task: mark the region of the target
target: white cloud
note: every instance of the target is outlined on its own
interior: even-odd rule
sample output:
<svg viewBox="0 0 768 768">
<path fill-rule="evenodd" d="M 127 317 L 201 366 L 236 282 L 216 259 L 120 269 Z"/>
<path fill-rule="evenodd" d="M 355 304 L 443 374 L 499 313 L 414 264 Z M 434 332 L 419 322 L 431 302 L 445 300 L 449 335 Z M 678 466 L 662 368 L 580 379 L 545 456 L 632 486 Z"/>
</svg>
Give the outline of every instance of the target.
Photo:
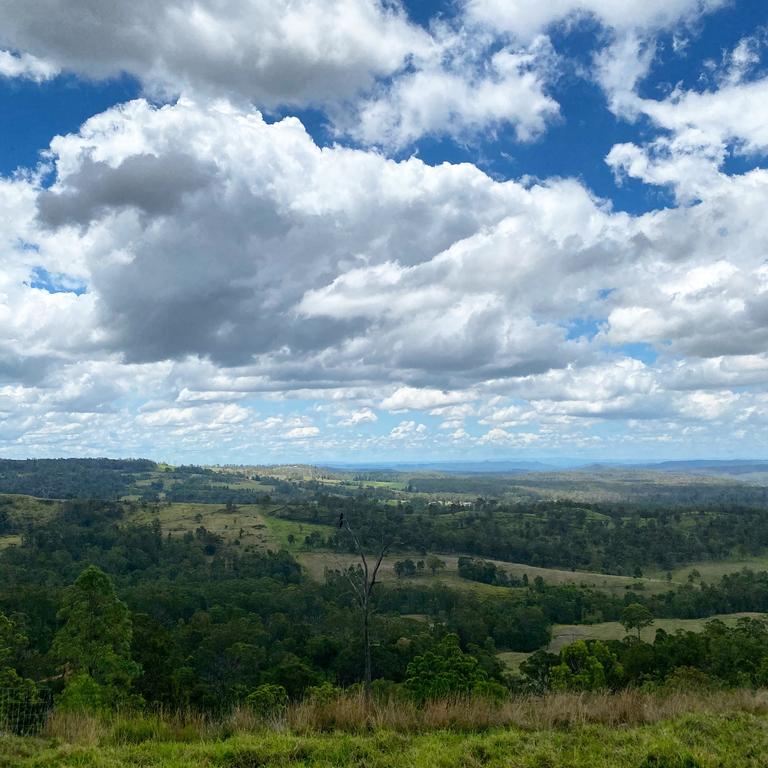
<svg viewBox="0 0 768 768">
<path fill-rule="evenodd" d="M 105 78 L 128 72 L 138 77 L 153 93 L 167 95 L 188 92 L 247 99 L 266 107 L 289 104 L 315 104 L 349 98 L 372 83 L 377 76 L 387 76 L 399 69 L 408 55 L 428 44 L 427 34 L 409 23 L 398 7 L 371 0 L 200 0 L 191 6 L 183 0 L 110 0 L 109 13 L 95 12 L 89 0 L 45 0 L 32 4 L 0 0 L 0 44 L 37 57 L 52 67 L 64 69 L 92 78 Z"/>
<path fill-rule="evenodd" d="M 339 423 L 340 426 L 353 427 L 368 423 L 374 423 L 378 421 L 378 418 L 374 411 L 369 408 L 364 408 L 348 413 Z"/>
<path fill-rule="evenodd" d="M 642 98 L 637 91 L 637 86 L 651 66 L 653 46 L 630 31 L 596 57 L 596 76 L 608 96 L 611 109 L 619 116 L 633 121 L 643 115 L 665 132 L 641 146 L 630 142 L 614 145 L 606 159 L 619 178 L 623 175 L 641 179 L 645 183 L 672 187 L 680 201 L 686 203 L 708 197 L 722 184 L 720 169 L 730 153 L 747 156 L 767 152 L 768 146 L 768 81 L 766 76 L 749 79 L 748 75 L 759 60 L 758 50 L 765 42 L 757 37 L 742 39 L 732 51 L 725 53 L 722 66 L 713 65 L 713 81 L 711 87 L 698 90 L 685 90 L 679 87 L 664 99 Z"/>
<path fill-rule="evenodd" d="M 381 408 L 394 412 L 408 410 L 424 410 L 446 405 L 463 402 L 472 398 L 471 394 L 459 392 L 448 392 L 430 388 L 406 387 L 399 388 L 381 402 Z"/>
<path fill-rule="evenodd" d="M 390 437 L 395 440 L 419 439 L 423 439 L 427 431 L 426 425 L 411 420 L 402 422 L 391 430 Z"/>
<path fill-rule="evenodd" d="M 456 140 L 472 139 L 481 132 L 485 134 L 508 125 L 514 127 L 518 140 L 529 141 L 538 136 L 559 113 L 558 105 L 544 90 L 552 55 L 547 38 L 542 38 L 533 42 L 529 48 L 520 49 L 506 48 L 490 54 L 479 62 L 473 61 L 463 52 L 458 61 L 446 62 L 446 53 L 423 62 L 412 71 L 403 74 L 371 96 L 363 100 L 349 121 L 347 132 L 362 142 L 380 145 L 392 149 L 400 149 L 427 135 L 448 136 Z M 467 42 L 459 38 L 460 46 Z"/>
<path fill-rule="evenodd" d="M 621 30 L 636 28 L 647 30 L 661 29 L 678 23 L 682 20 L 693 19 L 724 5 L 728 0 L 644 0 L 640 2 L 633 0 L 550 0 L 543 2 L 536 0 L 464 0 L 468 16 L 478 22 L 523 38 L 535 36 L 552 24 L 586 15 L 593 15 L 606 25 Z"/>
<path fill-rule="evenodd" d="M 768 172 L 728 176 L 703 155 L 696 204 L 635 215 L 617 212 L 574 180 L 498 182 L 469 164 L 430 166 L 415 158 L 396 163 L 377 153 L 316 145 L 295 118 L 268 124 L 257 111 L 230 103 L 183 100 L 158 109 L 141 100 L 96 116 L 77 133 L 57 138 L 52 144 L 53 184 L 44 190 L 34 174 L 0 181 L 0 445 L 5 453 L 66 451 L 85 453 L 98 444 L 122 453 L 149 446 L 155 455 L 298 456 L 314 451 L 407 451 L 410 440 L 422 450 L 545 448 L 591 444 L 596 426 L 636 420 L 641 440 L 673 439 L 676 428 L 712 431 L 724 419 L 763 430 L 768 408 L 760 394 L 768 380 L 768 270 L 766 266 Z M 376 410 L 428 412 L 441 419 L 441 429 L 428 429 L 417 412 L 392 429 Z M 670 145 L 667 158 L 653 158 L 637 173 L 664 172 L 662 160 L 681 164 L 686 157 Z M 326 402 L 322 429 L 311 424 L 298 401 Z M 257 397 L 286 415 L 259 416 Z M 627 344 L 641 344 L 649 361 L 632 359 Z M 38 282 L 43 269 L 61 292 L 51 292 Z M 579 339 L 568 336 L 581 322 L 595 329 Z"/>
<path fill-rule="evenodd" d="M 55 77 L 58 73 L 57 67 L 32 55 L 26 53 L 19 55 L 0 49 L 0 77 L 28 79 L 39 83 Z"/>
<path fill-rule="evenodd" d="M 300 427 L 296 427 L 285 433 L 285 437 L 292 439 L 304 439 L 314 437 L 320 434 L 320 428 L 313 426 L 304 426 Z"/>
</svg>

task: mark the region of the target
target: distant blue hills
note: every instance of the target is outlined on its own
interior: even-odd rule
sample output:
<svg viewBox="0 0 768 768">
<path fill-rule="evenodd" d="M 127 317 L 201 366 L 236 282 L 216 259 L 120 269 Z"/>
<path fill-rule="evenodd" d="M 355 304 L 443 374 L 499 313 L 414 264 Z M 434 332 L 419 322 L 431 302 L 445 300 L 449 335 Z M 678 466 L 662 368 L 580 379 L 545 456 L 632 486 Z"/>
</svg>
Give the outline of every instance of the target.
<svg viewBox="0 0 768 768">
<path fill-rule="evenodd" d="M 384 462 L 336 463 L 323 465 L 330 469 L 344 470 L 438 472 L 460 474 L 524 474 L 534 472 L 559 472 L 572 470 L 583 471 L 616 469 L 656 471 L 676 473 L 727 474 L 745 474 L 757 472 L 768 472 L 768 460 L 748 459 L 710 460 L 705 459 L 687 460 L 673 460 L 657 462 L 589 462 L 566 458 L 558 459 L 517 461 L 513 460 L 408 462 Z"/>
</svg>

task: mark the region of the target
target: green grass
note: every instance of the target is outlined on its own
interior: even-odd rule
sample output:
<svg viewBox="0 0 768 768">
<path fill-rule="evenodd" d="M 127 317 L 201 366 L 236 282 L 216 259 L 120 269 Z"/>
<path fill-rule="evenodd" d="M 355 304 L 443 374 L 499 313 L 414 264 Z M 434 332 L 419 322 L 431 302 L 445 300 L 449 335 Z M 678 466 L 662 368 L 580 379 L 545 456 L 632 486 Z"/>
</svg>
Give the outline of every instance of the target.
<svg viewBox="0 0 768 768">
<path fill-rule="evenodd" d="M 270 539 L 278 548 L 287 550 L 295 554 L 305 549 L 304 542 L 305 537 L 316 531 L 325 539 L 332 531 L 331 526 L 304 522 L 300 522 L 264 514 L 263 519 L 269 533 Z M 293 544 L 288 540 L 291 534 L 294 538 Z"/>
<path fill-rule="evenodd" d="M 301 735 L 269 732 L 238 735 L 219 741 L 183 743 L 151 740 L 142 743 L 81 746 L 44 741 L 7 738 L 0 740 L 0 766 L 24 768 L 119 768 L 131 766 L 146 768 L 187 768 L 193 765 L 225 768 L 282 768 L 286 766 L 310 766 L 318 768 L 475 768 L 710 768 L 756 768 L 764 765 L 768 749 L 768 720 L 765 715 L 732 713 L 717 715 L 689 715 L 647 726 L 617 728 L 599 725 L 578 726 L 563 730 L 506 728 L 479 733 L 462 733 L 449 729 L 411 735 L 390 730 L 378 730 L 365 734 L 338 733 Z"/>
<path fill-rule="evenodd" d="M 625 637 L 627 633 L 623 626 L 618 622 L 603 622 L 590 625 L 554 625 L 552 640 L 548 648 L 551 652 L 556 652 L 566 645 L 580 639 L 619 640 Z M 758 618 L 765 618 L 767 614 L 757 613 L 734 613 L 713 616 L 700 619 L 656 619 L 652 625 L 641 631 L 641 638 L 647 642 L 652 642 L 657 629 L 662 629 L 669 633 L 679 630 L 698 632 L 702 631 L 707 622 L 718 619 L 729 625 L 735 625 L 739 618 L 747 617 Z"/>
<path fill-rule="evenodd" d="M 188 503 L 182 502 L 169 504 L 149 505 L 144 509 L 139 509 L 128 518 L 133 522 L 149 523 L 157 516 L 164 532 L 179 536 L 189 531 L 194 532 L 200 525 L 230 541 L 240 540 L 242 546 L 260 549 L 284 549 L 296 554 L 305 550 L 304 538 L 316 530 L 325 538 L 331 530 L 328 526 L 282 519 L 273 515 L 276 505 L 236 505 L 235 511 L 228 511 L 224 504 Z M 289 537 L 292 533 L 295 542 L 289 543 Z M 328 559 L 332 553 L 325 553 Z"/>
<path fill-rule="evenodd" d="M 603 622 L 594 624 L 552 625 L 552 639 L 546 650 L 556 654 L 565 646 L 578 640 L 594 639 L 604 641 L 623 639 L 627 633 L 623 626 L 618 622 Z M 701 632 L 707 622 L 717 619 L 732 626 L 742 617 L 767 618 L 767 614 L 743 612 L 739 613 L 724 614 L 698 619 L 656 619 L 651 626 L 641 630 L 641 638 L 646 642 L 653 642 L 657 628 L 673 634 L 677 630 Z M 502 652 L 496 655 L 510 670 L 517 670 L 522 662 L 532 654 L 522 652 Z"/>
<path fill-rule="evenodd" d="M 8 513 L 10 519 L 17 524 L 30 521 L 36 523 L 51 519 L 59 509 L 60 502 L 55 500 L 47 500 L 20 494 L 0 494 L 0 507 Z"/>
<path fill-rule="evenodd" d="M 768 555 L 763 556 L 736 558 L 713 561 L 695 562 L 672 570 L 672 581 L 682 583 L 687 582 L 689 574 L 694 570 L 698 571 L 702 580 L 710 583 L 719 580 L 722 576 L 732 574 L 747 568 L 755 571 L 768 570 Z M 660 572 L 655 572 L 648 575 L 658 578 L 663 578 L 664 574 Z M 695 583 L 700 581 L 697 577 Z"/>
<path fill-rule="evenodd" d="M 173 536 L 180 536 L 189 531 L 193 532 L 201 526 L 224 537 L 228 541 L 240 540 L 242 545 L 257 548 L 277 548 L 276 543 L 271 537 L 265 519 L 266 508 L 260 505 L 238 505 L 234 511 L 228 511 L 224 505 L 218 504 L 186 503 L 174 503 L 170 505 L 160 504 L 156 513 L 152 504 L 145 509 L 140 509 L 130 516 L 129 520 L 142 523 L 149 523 L 157 516 L 164 533 L 169 533 Z"/>
<path fill-rule="evenodd" d="M 582 571 L 575 571 L 552 568 L 542 568 L 528 565 L 497 560 L 491 560 L 507 571 L 510 576 L 522 577 L 526 573 L 531 583 L 539 575 L 550 585 L 567 584 L 584 585 L 614 594 L 624 595 L 628 587 L 642 583 L 646 593 L 664 592 L 670 589 L 669 582 L 659 579 L 642 579 Z M 446 568 L 433 577 L 427 573 L 404 582 L 433 583 L 444 583 L 457 588 L 481 592 L 507 590 L 502 587 L 496 587 L 460 578 L 458 574 L 458 556 L 435 553 L 446 563 Z M 299 559 L 315 579 L 322 579 L 326 568 L 337 568 L 357 563 L 358 559 L 352 554 L 336 553 L 325 550 L 303 551 L 298 546 L 295 550 Z M 414 562 L 425 557 L 415 553 L 399 553 L 384 558 L 381 575 L 383 581 L 395 579 L 394 562 L 410 557 Z M 290 522 L 268 517 L 264 518 L 271 531 L 279 530 L 279 524 Z M 328 526 L 317 526 L 325 536 L 328 532 Z M 305 531 L 301 536 L 301 540 L 310 531 L 305 523 Z"/>
<path fill-rule="evenodd" d="M 10 546 L 20 546 L 22 542 L 22 536 L 17 534 L 15 535 L 0 536 L 0 550 L 4 549 Z"/>
</svg>

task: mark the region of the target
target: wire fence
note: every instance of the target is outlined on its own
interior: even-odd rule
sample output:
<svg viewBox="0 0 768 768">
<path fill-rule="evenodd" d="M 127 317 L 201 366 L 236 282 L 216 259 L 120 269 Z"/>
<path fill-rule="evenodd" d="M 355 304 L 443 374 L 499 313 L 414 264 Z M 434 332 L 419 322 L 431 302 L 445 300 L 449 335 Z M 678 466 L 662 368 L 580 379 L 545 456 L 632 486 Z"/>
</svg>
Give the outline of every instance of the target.
<svg viewBox="0 0 768 768">
<path fill-rule="evenodd" d="M 33 735 L 40 732 L 44 725 L 53 706 L 52 695 L 47 691 L 39 691 L 32 697 L 23 695 L 17 690 L 0 688 L 0 735 Z"/>
</svg>

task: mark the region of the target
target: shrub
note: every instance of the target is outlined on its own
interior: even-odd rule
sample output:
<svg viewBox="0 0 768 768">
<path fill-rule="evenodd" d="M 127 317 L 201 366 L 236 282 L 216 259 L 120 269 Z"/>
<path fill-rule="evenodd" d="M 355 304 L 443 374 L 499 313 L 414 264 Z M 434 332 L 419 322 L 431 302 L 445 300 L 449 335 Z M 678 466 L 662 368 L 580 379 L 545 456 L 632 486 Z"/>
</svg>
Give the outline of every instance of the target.
<svg viewBox="0 0 768 768">
<path fill-rule="evenodd" d="M 272 684 L 264 684 L 259 686 L 251 693 L 246 697 L 245 704 L 256 715 L 263 718 L 279 717 L 287 708 L 288 700 L 288 695 L 286 690 L 282 685 Z"/>
<path fill-rule="evenodd" d="M 406 687 L 413 699 L 418 702 L 457 696 L 469 696 L 476 686 L 487 681 L 487 675 L 475 657 L 462 651 L 459 644 L 459 638 L 455 635 L 447 635 L 433 650 L 414 658 L 409 664 L 406 671 Z"/>
<path fill-rule="evenodd" d="M 306 698 L 318 703 L 326 703 L 338 697 L 341 692 L 341 689 L 327 681 L 326 681 L 316 686 L 310 686 L 306 692 Z"/>
<path fill-rule="evenodd" d="M 674 669 L 665 679 L 663 685 L 664 689 L 670 691 L 702 691 L 713 690 L 718 686 L 717 681 L 701 670 L 697 668 L 686 666 L 681 666 Z"/>
<path fill-rule="evenodd" d="M 106 710 L 106 704 L 104 687 L 97 682 L 87 673 L 81 673 L 72 677 L 68 682 L 62 693 L 57 698 L 56 703 L 57 709 L 66 712 L 79 712 L 95 714 Z"/>
</svg>

